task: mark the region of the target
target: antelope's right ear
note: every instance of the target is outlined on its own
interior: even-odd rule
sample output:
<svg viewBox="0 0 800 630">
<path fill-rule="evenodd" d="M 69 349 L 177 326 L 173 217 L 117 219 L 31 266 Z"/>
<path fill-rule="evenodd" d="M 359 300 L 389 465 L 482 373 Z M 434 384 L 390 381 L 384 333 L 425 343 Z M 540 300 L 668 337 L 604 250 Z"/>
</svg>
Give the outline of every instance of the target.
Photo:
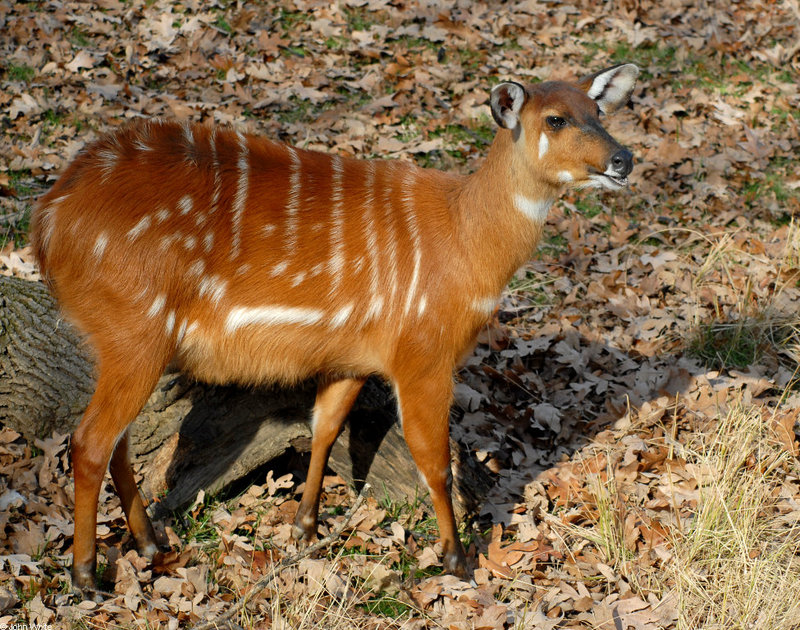
<svg viewBox="0 0 800 630">
<path fill-rule="evenodd" d="M 492 89 L 490 101 L 492 114 L 497 124 L 506 129 L 514 130 L 519 124 L 519 113 L 526 99 L 526 93 L 524 88 L 521 84 L 509 81 L 498 84 Z"/>
</svg>

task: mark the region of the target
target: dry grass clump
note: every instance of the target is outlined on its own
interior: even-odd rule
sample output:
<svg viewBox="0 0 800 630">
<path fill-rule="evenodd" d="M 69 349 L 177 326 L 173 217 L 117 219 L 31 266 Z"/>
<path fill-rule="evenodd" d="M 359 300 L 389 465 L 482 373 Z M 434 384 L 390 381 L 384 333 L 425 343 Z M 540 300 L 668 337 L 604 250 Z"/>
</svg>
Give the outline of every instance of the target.
<svg viewBox="0 0 800 630">
<path fill-rule="evenodd" d="M 696 434 L 694 442 L 683 448 L 681 454 L 694 471 L 699 490 L 697 505 L 688 518 L 682 518 L 672 530 L 673 561 L 664 568 L 678 595 L 681 611 L 679 627 L 712 629 L 767 628 L 774 630 L 797 628 L 800 624 L 800 526 L 800 507 L 791 499 L 800 481 L 800 463 L 776 435 L 770 414 L 759 408 L 738 406 L 716 420 L 716 430 Z"/>
</svg>

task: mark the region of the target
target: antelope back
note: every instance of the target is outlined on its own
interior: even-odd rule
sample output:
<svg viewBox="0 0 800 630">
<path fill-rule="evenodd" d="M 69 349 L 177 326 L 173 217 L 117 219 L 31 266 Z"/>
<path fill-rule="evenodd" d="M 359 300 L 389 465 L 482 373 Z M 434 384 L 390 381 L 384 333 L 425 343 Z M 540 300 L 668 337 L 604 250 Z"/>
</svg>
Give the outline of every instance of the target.
<svg viewBox="0 0 800 630">
<path fill-rule="evenodd" d="M 108 348 L 136 337 L 173 350 L 182 363 L 200 378 L 213 382 L 295 381 L 323 370 L 350 373 L 388 372 L 401 337 L 428 338 L 447 334 L 441 320 L 457 320 L 450 335 L 475 327 L 471 317 L 459 325 L 463 308 L 446 298 L 457 250 L 448 197 L 457 179 L 400 162 L 362 161 L 306 151 L 228 130 L 157 121 L 134 123 L 90 145 L 69 167 L 35 212 L 32 237 L 41 267 L 66 313 L 87 333 L 96 349 Z M 452 310 L 454 317 L 434 309 Z"/>
</svg>

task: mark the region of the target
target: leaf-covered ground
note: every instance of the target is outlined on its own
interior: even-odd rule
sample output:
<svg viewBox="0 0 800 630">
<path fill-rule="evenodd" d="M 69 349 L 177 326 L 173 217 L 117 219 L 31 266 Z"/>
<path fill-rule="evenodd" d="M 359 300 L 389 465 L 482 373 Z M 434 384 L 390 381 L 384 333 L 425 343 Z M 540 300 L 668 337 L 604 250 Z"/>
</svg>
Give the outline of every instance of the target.
<svg viewBox="0 0 800 630">
<path fill-rule="evenodd" d="M 36 278 L 25 235 L 31 205 L 84 143 L 132 116 L 156 116 L 228 123 L 303 146 L 358 156 L 414 160 L 421 165 L 468 172 L 486 151 L 495 127 L 487 108 L 488 89 L 501 78 L 529 81 L 576 76 L 623 60 L 643 69 L 631 106 L 607 120 L 608 129 L 637 156 L 630 189 L 620 194 L 571 193 L 552 209 L 538 255 L 517 274 L 474 354 L 459 373 L 452 430 L 497 477 L 483 513 L 465 523 L 462 534 L 477 571 L 471 584 L 439 574 L 435 523 L 421 506 L 367 502 L 328 553 L 283 570 L 263 593 L 248 586 L 295 550 L 288 531 L 303 480 L 280 471 L 233 498 L 203 499 L 163 527 L 176 553 L 155 573 L 135 554 L 110 482 L 101 496 L 99 535 L 106 589 L 117 594 L 102 604 L 76 602 L 68 592 L 72 488 L 65 435 L 29 444 L 7 428 L 0 433 L 0 625 L 21 621 L 82 628 L 178 628 L 212 617 L 243 595 L 249 604 L 236 623 L 253 628 L 782 628 L 800 627 L 800 466 L 798 460 L 797 326 L 800 309 L 800 230 L 793 218 L 800 208 L 800 9 L 797 0 L 699 3 L 677 0 L 608 2 L 408 2 L 296 0 L 267 3 L 130 1 L 0 2 L 0 272 Z M 353 500 L 340 478 L 327 478 L 322 527 L 329 529 Z"/>
</svg>

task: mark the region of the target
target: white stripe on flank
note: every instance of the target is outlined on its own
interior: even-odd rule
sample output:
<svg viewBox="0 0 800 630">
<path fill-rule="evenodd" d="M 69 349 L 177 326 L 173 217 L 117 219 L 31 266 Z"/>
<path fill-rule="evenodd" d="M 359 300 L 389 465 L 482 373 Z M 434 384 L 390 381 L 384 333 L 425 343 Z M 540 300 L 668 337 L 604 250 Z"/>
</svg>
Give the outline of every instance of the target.
<svg viewBox="0 0 800 630">
<path fill-rule="evenodd" d="M 236 191 L 232 206 L 232 231 L 231 260 L 235 259 L 239 255 L 241 247 L 241 223 L 247 199 L 249 180 L 249 155 L 247 143 L 247 139 L 241 132 L 237 132 L 240 149 L 240 154 L 237 164 L 239 173 Z"/>
<path fill-rule="evenodd" d="M 541 160 L 547 152 L 549 148 L 549 141 L 547 136 L 544 131 L 541 131 L 539 139 L 539 159 Z"/>
<path fill-rule="evenodd" d="M 332 181 L 331 188 L 332 214 L 331 245 L 331 256 L 328 265 L 332 278 L 330 293 L 332 294 L 336 292 L 342 279 L 342 271 L 345 263 L 344 250 L 344 223 L 343 200 L 343 164 L 340 156 L 332 156 L 331 171 L 331 177 Z"/>
<path fill-rule="evenodd" d="M 414 171 L 410 169 L 404 184 L 406 189 L 403 196 L 403 202 L 406 218 L 406 222 L 413 246 L 413 256 L 414 264 L 411 279 L 409 286 L 404 309 L 404 315 L 408 315 L 417 290 L 421 265 L 421 247 L 419 231 L 416 218 L 413 189 L 415 181 Z"/>
<path fill-rule="evenodd" d="M 134 148 L 135 147 L 141 151 L 147 152 L 153 149 L 146 144 L 145 140 L 141 134 L 133 141 Z M 149 139 L 149 134 L 148 137 Z"/>
<path fill-rule="evenodd" d="M 93 254 L 98 260 L 102 258 L 104 252 L 108 244 L 108 237 L 105 232 L 99 234 L 96 240 L 93 250 Z"/>
<path fill-rule="evenodd" d="M 282 306 L 266 306 L 262 307 L 238 307 L 231 309 L 226 320 L 225 329 L 228 334 L 241 327 L 252 324 L 275 325 L 285 324 L 310 325 L 317 323 L 323 319 L 324 314 L 320 309 Z"/>
<path fill-rule="evenodd" d="M 164 307 L 166 302 L 166 298 L 164 294 L 159 294 L 155 299 L 152 304 L 146 315 L 148 318 L 152 318 L 156 316 Z"/>
<path fill-rule="evenodd" d="M 423 295 L 420 300 L 418 304 L 417 312 L 418 316 L 422 316 L 426 309 L 427 303 L 427 296 Z"/>
<path fill-rule="evenodd" d="M 183 129 L 183 133 L 187 143 L 187 149 L 191 150 L 194 145 L 194 137 L 192 128 L 191 124 L 189 120 L 185 120 L 182 124 Z"/>
<path fill-rule="evenodd" d="M 209 214 L 213 214 L 217 208 L 221 192 L 221 178 L 216 143 L 217 128 L 214 128 L 209 139 L 214 175 L 214 186 L 210 206 Z"/>
<path fill-rule="evenodd" d="M 292 254 L 296 250 L 297 233 L 297 225 L 298 215 L 300 208 L 300 196 L 302 185 L 302 162 L 298 153 L 294 147 L 288 146 L 287 147 L 291 160 L 289 180 L 290 187 L 287 199 L 286 209 L 285 246 L 287 253 Z"/>
<path fill-rule="evenodd" d="M 208 293 L 210 299 L 214 304 L 218 304 L 221 300 L 225 293 L 227 285 L 227 280 L 223 279 L 216 275 L 214 275 L 202 279 L 199 284 L 199 297 L 202 297 Z"/>
<path fill-rule="evenodd" d="M 111 149 L 102 149 L 96 154 L 101 158 L 101 162 L 99 166 L 102 173 L 101 181 L 105 182 L 109 176 L 110 177 L 117 165 L 117 160 L 119 159 L 119 155 Z"/>
<path fill-rule="evenodd" d="M 40 210 L 43 235 L 42 240 L 42 246 L 46 252 L 49 248 L 49 242 L 54 231 L 56 215 L 56 211 L 61 203 L 67 199 L 69 195 L 63 195 L 53 200 L 45 207 Z"/>
<path fill-rule="evenodd" d="M 519 211 L 532 221 L 543 224 L 546 220 L 548 212 L 554 200 L 548 199 L 536 200 L 528 198 L 520 194 L 514 196 L 513 202 L 516 208 Z"/>
<path fill-rule="evenodd" d="M 151 220 L 149 215 L 146 215 L 132 228 L 128 231 L 127 235 L 130 240 L 134 240 L 143 232 L 150 226 Z"/>
<path fill-rule="evenodd" d="M 330 324 L 333 328 L 337 328 L 343 326 L 348 320 L 354 308 L 352 302 L 337 311 L 332 319 Z"/>
<path fill-rule="evenodd" d="M 369 262 L 371 305 L 365 316 L 365 321 L 379 314 L 384 300 L 378 296 L 380 281 L 380 275 L 378 241 L 374 213 L 376 179 L 375 174 L 375 163 L 371 161 L 366 164 L 367 171 L 365 184 L 366 192 L 364 204 L 364 213 L 365 229 Z"/>
<path fill-rule="evenodd" d="M 390 312 L 394 303 L 398 288 L 397 275 L 397 251 L 396 234 L 391 182 L 393 181 L 392 172 L 396 169 L 395 163 L 390 161 L 385 164 L 386 178 L 389 182 L 384 184 L 383 204 L 385 209 L 384 213 L 386 232 L 386 241 L 384 250 L 387 254 L 387 283 L 390 287 L 389 304 Z"/>
</svg>

